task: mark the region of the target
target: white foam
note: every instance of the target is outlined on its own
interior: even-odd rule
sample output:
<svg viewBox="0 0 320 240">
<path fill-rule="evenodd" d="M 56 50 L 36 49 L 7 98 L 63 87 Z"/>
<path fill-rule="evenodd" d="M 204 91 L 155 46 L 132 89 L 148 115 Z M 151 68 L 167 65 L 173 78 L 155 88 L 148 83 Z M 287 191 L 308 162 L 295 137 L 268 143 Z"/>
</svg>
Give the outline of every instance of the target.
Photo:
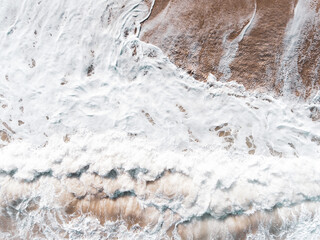
<svg viewBox="0 0 320 240">
<path fill-rule="evenodd" d="M 138 40 L 139 23 L 150 13 L 143 1 L 136 0 L 104 1 L 30 1 L 18 0 L 13 4 L 8 0 L 2 0 L 0 10 L 0 43 L 2 55 L 0 62 L 0 95 L 1 104 L 8 104 L 8 108 L 0 108 L 0 120 L 6 123 L 16 133 L 11 135 L 14 140 L 5 147 L 0 149 L 0 169 L 12 179 L 33 182 L 40 175 L 48 174 L 59 181 L 85 168 L 88 173 L 106 175 L 113 169 L 146 169 L 147 173 L 138 175 L 144 181 L 154 181 L 165 170 L 182 173 L 192 180 L 193 188 L 186 187 L 187 197 L 170 199 L 158 195 L 145 200 L 142 193 L 137 194 L 141 204 L 145 206 L 152 204 L 162 207 L 168 207 L 184 219 L 209 213 L 215 219 L 241 211 L 248 213 L 274 208 L 280 204 L 289 206 L 307 201 L 317 201 L 320 195 L 318 170 L 320 124 L 310 118 L 310 104 L 298 102 L 290 102 L 285 99 L 275 99 L 267 95 L 246 92 L 243 86 L 233 83 L 221 83 L 212 79 L 207 83 L 197 82 L 172 64 L 157 47 L 142 42 Z M 74 220 L 89 227 L 95 223 L 89 218 Z M 72 232 L 78 223 L 59 226 Z M 43 199 L 55 197 L 36 191 Z M 6 178 L 1 179 L 0 188 L 6 187 Z M 88 75 L 88 70 L 92 64 L 95 69 Z M 134 234 L 129 231 L 125 238 Z M 19 127 L 18 120 L 24 121 Z M 36 214 L 41 219 L 41 211 Z M 178 180 L 176 184 L 184 184 Z"/>
</svg>

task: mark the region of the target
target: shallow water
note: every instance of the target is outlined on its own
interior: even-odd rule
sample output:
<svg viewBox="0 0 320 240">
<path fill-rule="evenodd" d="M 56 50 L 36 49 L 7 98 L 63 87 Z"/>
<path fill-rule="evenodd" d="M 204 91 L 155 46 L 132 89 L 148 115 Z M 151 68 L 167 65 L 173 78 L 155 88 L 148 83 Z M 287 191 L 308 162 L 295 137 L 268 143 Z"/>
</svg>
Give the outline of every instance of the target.
<svg viewBox="0 0 320 240">
<path fill-rule="evenodd" d="M 2 55 L 0 59 L 0 118 L 3 128 L 0 155 L 0 238 L 7 239 L 157 239 L 161 238 L 194 239 L 317 239 L 319 235 L 320 183 L 319 173 L 320 129 L 318 118 L 319 105 L 316 98 L 307 102 L 285 98 L 275 98 L 269 94 L 249 92 L 234 82 L 220 83 L 211 75 L 206 83 L 196 81 L 171 63 L 159 48 L 138 40 L 140 24 L 150 13 L 152 2 L 136 0 L 117 0 L 82 1 L 68 0 L 52 1 L 4 0 L 0 3 L 0 43 Z"/>
</svg>

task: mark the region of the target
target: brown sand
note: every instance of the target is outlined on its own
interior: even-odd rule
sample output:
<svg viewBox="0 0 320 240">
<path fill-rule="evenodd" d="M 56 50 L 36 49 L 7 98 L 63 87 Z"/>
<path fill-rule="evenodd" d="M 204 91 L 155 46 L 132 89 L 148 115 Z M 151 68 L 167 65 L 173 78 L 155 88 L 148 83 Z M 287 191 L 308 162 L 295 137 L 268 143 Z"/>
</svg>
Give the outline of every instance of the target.
<svg viewBox="0 0 320 240">
<path fill-rule="evenodd" d="M 210 1 L 202 0 L 197 1 L 187 0 L 156 0 L 151 16 L 142 24 L 141 39 L 145 41 L 159 46 L 177 66 L 182 68 L 199 80 L 205 81 L 210 72 L 221 80 L 234 80 L 242 84 L 248 89 L 259 89 L 263 91 L 270 90 L 281 93 L 283 85 L 282 79 L 279 80 L 279 68 L 281 64 L 281 57 L 285 51 L 284 42 L 287 27 L 293 17 L 297 0 L 214 0 Z M 320 27 L 315 21 L 305 26 L 308 37 L 300 42 L 296 52 L 299 56 L 298 66 L 301 79 L 296 80 L 303 84 L 293 84 L 292 92 L 301 95 L 309 96 L 312 90 L 319 86 L 320 66 Z M 227 64 L 222 62 L 223 56 L 227 56 L 231 45 L 235 48 L 232 60 Z M 256 5 L 256 13 L 250 26 L 246 27 L 255 12 Z M 228 75 L 225 66 L 229 66 L 232 74 Z M 244 32 L 243 39 L 239 37 L 242 31 Z"/>
<path fill-rule="evenodd" d="M 157 202 L 157 197 L 162 195 L 161 199 L 185 199 L 182 204 L 187 208 L 191 207 L 196 197 L 196 187 L 190 178 L 182 174 L 166 172 L 160 178 L 152 182 L 138 181 L 131 178 L 124 172 L 115 179 L 110 179 L 91 174 L 85 174 L 79 178 L 68 178 L 60 180 L 50 177 L 43 177 L 32 183 L 21 182 L 8 177 L 6 184 L 0 191 L 0 206 L 4 209 L 13 209 L 24 199 L 28 199 L 45 186 L 50 186 L 54 192 L 54 210 L 49 211 L 62 211 L 53 215 L 60 224 L 71 221 L 83 214 L 87 214 L 98 219 L 102 225 L 107 221 L 125 220 L 128 229 L 137 224 L 141 227 L 155 227 L 161 218 L 163 222 L 162 229 L 171 237 L 175 226 L 182 239 L 212 239 L 212 235 L 219 239 L 225 239 L 229 233 L 236 239 L 246 239 L 248 233 L 258 231 L 259 225 L 264 227 L 271 233 L 277 234 L 286 223 L 296 221 L 302 211 L 308 210 L 312 213 L 318 207 L 318 203 L 304 203 L 303 210 L 301 205 L 290 207 L 276 208 L 272 210 L 234 216 L 230 215 L 224 219 L 216 219 L 206 216 L 195 218 L 185 222 L 181 216 L 170 209 L 162 211 L 153 206 L 142 205 L 141 198 Z M 14 234 L 17 229 L 15 218 L 3 212 L 0 216 L 0 230 Z M 113 198 L 109 194 L 124 186 L 124 183 L 132 187 L 139 196 L 129 194 Z M 43 223 L 39 223 L 34 225 L 29 238 L 44 236 L 42 231 Z M 26 212 L 31 213 L 40 210 L 36 200 L 29 202 Z M 45 224 L 51 225 L 50 219 Z M 20 218 L 27 217 L 23 213 Z M 188 206 L 188 197 L 190 201 Z"/>
</svg>

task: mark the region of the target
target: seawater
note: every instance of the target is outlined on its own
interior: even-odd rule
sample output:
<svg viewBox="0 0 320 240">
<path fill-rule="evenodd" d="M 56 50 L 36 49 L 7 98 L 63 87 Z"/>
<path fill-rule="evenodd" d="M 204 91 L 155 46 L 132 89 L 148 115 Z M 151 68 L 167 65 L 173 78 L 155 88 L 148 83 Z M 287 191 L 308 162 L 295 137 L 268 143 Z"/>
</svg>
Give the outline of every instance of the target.
<svg viewBox="0 0 320 240">
<path fill-rule="evenodd" d="M 320 188 L 319 163 L 320 125 L 316 114 L 320 106 L 316 97 L 307 101 L 283 97 L 276 97 L 269 93 L 247 92 L 244 87 L 234 82 L 218 82 L 211 74 L 206 83 L 197 81 L 171 63 L 159 48 L 139 40 L 140 24 L 149 16 L 153 2 L 137 0 L 109 0 L 87 1 L 64 0 L 54 1 L 2 0 L 0 4 L 0 43 L 1 51 L 0 66 L 0 120 L 3 127 L 0 154 L 0 238 L 5 239 L 237 239 L 319 239 Z"/>
</svg>

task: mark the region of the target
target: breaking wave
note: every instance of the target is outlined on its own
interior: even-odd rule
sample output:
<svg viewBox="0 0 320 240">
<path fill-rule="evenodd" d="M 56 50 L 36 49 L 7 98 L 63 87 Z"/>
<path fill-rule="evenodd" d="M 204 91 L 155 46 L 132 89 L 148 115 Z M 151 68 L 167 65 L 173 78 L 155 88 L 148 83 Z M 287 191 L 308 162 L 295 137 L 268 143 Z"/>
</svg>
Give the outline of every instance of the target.
<svg viewBox="0 0 320 240">
<path fill-rule="evenodd" d="M 206 83 L 197 81 L 171 63 L 158 47 L 139 41 L 140 23 L 149 16 L 153 2 L 137 0 L 117 0 L 81 1 L 69 0 L 51 1 L 3 0 L 0 4 L 0 40 L 2 53 L 0 75 L 0 118 L 3 128 L 0 132 L 0 237 L 4 239 L 157 239 L 161 238 L 188 239 L 318 239 L 320 226 L 319 204 L 320 194 L 319 158 L 320 148 L 320 106 L 316 97 L 308 102 L 274 97 L 269 94 L 247 92 L 240 84 L 219 82 L 211 75 Z"/>
</svg>

